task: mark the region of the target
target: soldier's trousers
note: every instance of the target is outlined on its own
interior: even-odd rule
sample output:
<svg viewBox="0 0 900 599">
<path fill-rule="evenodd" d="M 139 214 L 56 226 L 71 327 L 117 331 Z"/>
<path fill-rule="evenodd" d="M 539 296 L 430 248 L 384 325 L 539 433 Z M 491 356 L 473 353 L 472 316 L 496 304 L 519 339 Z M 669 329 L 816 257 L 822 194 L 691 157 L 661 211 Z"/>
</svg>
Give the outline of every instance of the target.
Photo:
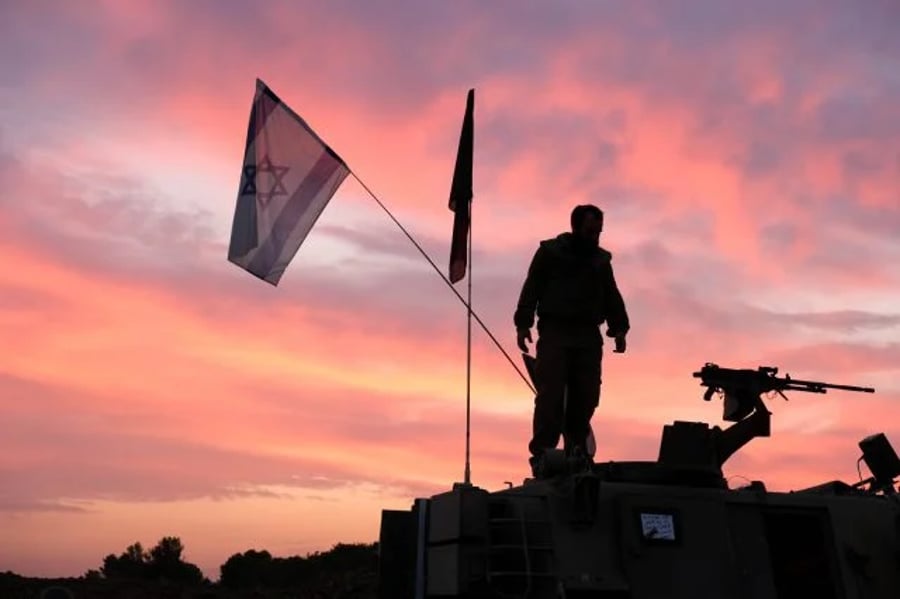
<svg viewBox="0 0 900 599">
<path fill-rule="evenodd" d="M 566 451 L 570 453 L 577 446 L 585 452 L 587 439 L 590 429 L 590 421 L 599 403 L 601 376 L 602 340 L 599 329 L 593 327 L 587 330 L 581 329 L 576 331 L 548 328 L 541 331 L 537 344 L 535 371 L 536 394 L 533 422 L 533 437 L 528 447 L 533 456 L 539 456 L 544 450 L 555 448 L 562 434 Z"/>
</svg>

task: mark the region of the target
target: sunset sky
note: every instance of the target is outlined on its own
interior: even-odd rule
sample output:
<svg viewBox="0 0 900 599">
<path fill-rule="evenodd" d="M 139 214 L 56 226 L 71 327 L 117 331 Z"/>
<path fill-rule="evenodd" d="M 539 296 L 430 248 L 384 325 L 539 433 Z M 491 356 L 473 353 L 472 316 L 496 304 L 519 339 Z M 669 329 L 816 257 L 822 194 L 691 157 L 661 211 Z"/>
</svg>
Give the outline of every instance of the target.
<svg viewBox="0 0 900 599">
<path fill-rule="evenodd" d="M 900 7 L 895 1 L 624 2 L 572 0 L 549 2 L 327 2 L 139 1 L 56 2 L 19 0 L 0 4 L 0 456 L 0 569 L 35 576 L 78 576 L 137 540 L 150 547 L 164 535 L 181 536 L 186 553 L 213 580 L 228 556 L 255 547 L 284 557 L 377 538 L 381 508 L 408 509 L 413 499 L 446 490 L 464 475 L 466 310 L 353 177 L 342 185 L 276 288 L 225 260 L 257 76 L 302 116 L 413 234 L 440 267 L 447 266 L 452 219 L 447 203 L 466 92 L 476 88 L 473 306 L 510 354 L 517 357 L 512 312 L 536 243 L 566 230 L 572 205 L 592 201 L 607 212 L 601 244 L 608 249 L 633 323 L 626 355 L 605 354 L 601 405 L 594 419 L 599 460 L 655 460 L 662 426 L 676 419 L 721 423 L 721 404 L 702 402 L 702 389 L 690 374 L 708 361 L 734 367 L 778 366 L 795 377 L 876 387 L 877 394 L 793 394 L 789 403 L 772 398 L 773 438 L 756 440 L 725 466 L 733 486 L 755 478 L 780 491 L 837 479 L 855 482 L 859 439 L 882 430 L 900 448 Z M 525 478 L 533 395 L 477 327 L 473 338 L 472 479 L 491 491 Z"/>
</svg>

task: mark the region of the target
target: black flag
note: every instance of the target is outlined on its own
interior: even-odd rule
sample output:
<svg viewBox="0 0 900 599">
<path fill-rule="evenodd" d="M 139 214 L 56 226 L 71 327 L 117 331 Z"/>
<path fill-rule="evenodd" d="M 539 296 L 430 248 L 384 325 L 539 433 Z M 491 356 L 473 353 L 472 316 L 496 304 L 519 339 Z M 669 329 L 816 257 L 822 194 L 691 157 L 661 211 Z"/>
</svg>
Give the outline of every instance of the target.
<svg viewBox="0 0 900 599">
<path fill-rule="evenodd" d="M 473 131 L 474 89 L 469 89 L 466 106 L 450 193 L 449 208 L 455 213 L 450 256 L 449 277 L 451 283 L 455 283 L 464 278 L 467 265 L 467 239 L 469 231 L 470 217 L 470 203 L 473 196 Z"/>
</svg>

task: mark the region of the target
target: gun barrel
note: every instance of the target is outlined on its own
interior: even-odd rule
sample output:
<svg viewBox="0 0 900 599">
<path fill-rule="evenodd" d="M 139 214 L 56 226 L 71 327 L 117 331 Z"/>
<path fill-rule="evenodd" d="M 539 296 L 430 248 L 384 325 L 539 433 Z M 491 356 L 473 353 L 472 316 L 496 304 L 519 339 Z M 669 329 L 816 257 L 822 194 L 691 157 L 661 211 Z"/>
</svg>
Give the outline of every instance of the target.
<svg viewBox="0 0 900 599">
<path fill-rule="evenodd" d="M 858 386 L 835 384 L 813 381 L 809 381 L 794 379 L 789 379 L 787 389 L 792 390 L 801 390 L 825 393 L 827 389 L 832 389 L 856 392 L 875 393 L 875 388 Z"/>
<path fill-rule="evenodd" d="M 722 368 L 715 364 L 707 363 L 701 370 L 693 373 L 693 377 L 702 379 L 702 385 L 719 387 L 723 382 L 741 380 L 747 380 L 766 381 L 780 390 L 792 390 L 819 393 L 826 393 L 827 389 L 831 389 L 855 392 L 874 393 L 874 388 L 851 385 L 846 385 L 796 379 L 788 377 L 780 378 L 773 375 L 778 369 L 770 367 L 761 367 L 756 370 Z"/>
</svg>

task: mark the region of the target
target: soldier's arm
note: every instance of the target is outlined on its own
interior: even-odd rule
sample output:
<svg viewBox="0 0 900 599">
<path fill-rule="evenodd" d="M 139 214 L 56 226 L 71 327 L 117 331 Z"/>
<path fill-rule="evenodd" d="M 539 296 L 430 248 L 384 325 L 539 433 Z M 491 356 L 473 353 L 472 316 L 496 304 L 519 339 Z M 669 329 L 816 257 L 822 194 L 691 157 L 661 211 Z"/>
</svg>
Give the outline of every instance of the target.
<svg viewBox="0 0 900 599">
<path fill-rule="evenodd" d="M 540 246 L 534 255 L 529 268 L 528 273 L 522 288 L 514 316 L 514 322 L 517 329 L 530 329 L 534 323 L 534 318 L 540 292 L 546 280 L 546 258 L 544 249 Z"/>
<path fill-rule="evenodd" d="M 614 337 L 625 335 L 630 329 L 630 324 L 624 301 L 620 291 L 617 285 L 611 263 L 608 265 L 607 284 L 607 291 L 605 299 L 606 303 L 607 337 Z"/>
</svg>

